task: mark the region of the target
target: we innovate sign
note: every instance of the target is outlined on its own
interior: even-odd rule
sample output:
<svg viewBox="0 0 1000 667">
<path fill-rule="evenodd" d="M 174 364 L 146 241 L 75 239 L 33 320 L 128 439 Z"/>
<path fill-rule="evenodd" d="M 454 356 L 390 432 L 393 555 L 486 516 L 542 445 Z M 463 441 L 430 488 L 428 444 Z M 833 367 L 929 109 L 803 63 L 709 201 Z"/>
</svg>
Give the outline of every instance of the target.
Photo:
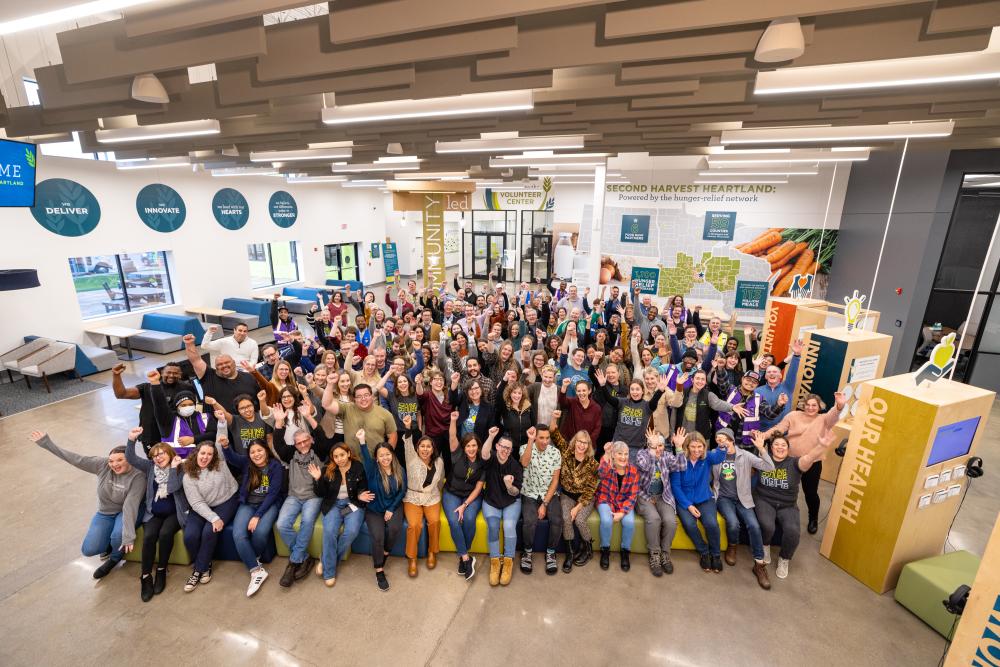
<svg viewBox="0 0 1000 667">
<path fill-rule="evenodd" d="M 140 190 L 136 199 L 136 209 L 139 217 L 146 226 L 156 231 L 165 233 L 175 231 L 182 226 L 186 218 L 186 206 L 180 194 L 172 188 L 164 184 L 150 184 Z"/>
</svg>

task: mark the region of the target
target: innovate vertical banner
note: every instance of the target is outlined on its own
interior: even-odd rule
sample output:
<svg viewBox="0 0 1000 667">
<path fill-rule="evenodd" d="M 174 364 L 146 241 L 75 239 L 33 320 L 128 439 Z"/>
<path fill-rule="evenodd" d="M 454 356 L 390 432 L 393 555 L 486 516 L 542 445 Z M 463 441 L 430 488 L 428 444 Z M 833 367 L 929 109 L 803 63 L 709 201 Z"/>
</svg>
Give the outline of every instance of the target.
<svg viewBox="0 0 1000 667">
<path fill-rule="evenodd" d="M 445 279 L 444 204 L 445 195 L 437 193 L 424 194 L 423 219 L 423 249 L 424 261 L 423 265 L 424 287 L 440 284 Z"/>
</svg>

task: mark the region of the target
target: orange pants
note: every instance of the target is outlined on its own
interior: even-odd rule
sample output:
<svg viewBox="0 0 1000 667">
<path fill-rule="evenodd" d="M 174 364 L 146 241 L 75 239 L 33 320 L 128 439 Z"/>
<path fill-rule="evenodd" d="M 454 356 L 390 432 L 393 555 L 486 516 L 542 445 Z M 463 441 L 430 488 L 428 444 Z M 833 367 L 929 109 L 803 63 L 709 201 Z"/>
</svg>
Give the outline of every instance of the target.
<svg viewBox="0 0 1000 667">
<path fill-rule="evenodd" d="M 428 536 L 428 552 L 439 553 L 440 520 L 441 502 L 428 506 L 416 505 L 404 502 L 403 506 L 404 514 L 407 522 L 405 551 L 408 559 L 416 559 L 418 554 L 418 543 L 423 527 L 423 520 L 426 519 Z"/>
</svg>

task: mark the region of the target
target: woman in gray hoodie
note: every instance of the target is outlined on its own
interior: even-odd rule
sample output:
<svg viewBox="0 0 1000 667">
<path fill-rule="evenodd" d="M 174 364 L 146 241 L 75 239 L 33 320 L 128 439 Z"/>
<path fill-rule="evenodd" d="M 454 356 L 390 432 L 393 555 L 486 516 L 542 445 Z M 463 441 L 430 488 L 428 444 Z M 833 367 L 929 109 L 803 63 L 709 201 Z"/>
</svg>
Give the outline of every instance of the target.
<svg viewBox="0 0 1000 667">
<path fill-rule="evenodd" d="M 131 466 L 126 459 L 124 446 L 112 448 L 107 457 L 83 456 L 59 447 L 42 431 L 33 431 L 29 437 L 37 445 L 83 471 L 97 476 L 98 508 L 87 531 L 81 549 L 85 556 L 100 555 L 107 560 L 93 572 L 94 579 L 101 579 L 112 571 L 127 553 L 132 551 L 135 539 L 135 528 L 138 511 L 145 489 L 145 474 Z"/>
<path fill-rule="evenodd" d="M 201 442 L 198 447 L 185 461 L 183 484 L 184 493 L 191 508 L 184 527 L 184 541 L 189 554 L 194 556 L 193 571 L 184 588 L 185 592 L 191 592 L 199 583 L 208 584 L 212 577 L 212 558 L 219 534 L 227 523 L 231 522 L 239 506 L 238 484 L 224 461 L 222 442 L 228 443 L 228 431 L 224 428 L 217 430 L 216 443 Z"/>
</svg>

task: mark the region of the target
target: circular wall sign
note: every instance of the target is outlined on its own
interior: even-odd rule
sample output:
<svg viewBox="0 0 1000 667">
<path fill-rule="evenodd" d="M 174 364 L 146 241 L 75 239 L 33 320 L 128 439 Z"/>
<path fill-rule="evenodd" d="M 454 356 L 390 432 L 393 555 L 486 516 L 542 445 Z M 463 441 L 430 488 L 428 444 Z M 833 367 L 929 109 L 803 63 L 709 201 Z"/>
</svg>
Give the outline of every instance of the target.
<svg viewBox="0 0 1000 667">
<path fill-rule="evenodd" d="M 237 190 L 230 188 L 222 188 L 213 196 L 212 207 L 214 217 L 221 226 L 229 230 L 240 230 L 249 220 L 249 206 L 245 197 Z"/>
<path fill-rule="evenodd" d="M 164 184 L 150 184 L 140 190 L 136 199 L 136 210 L 143 223 L 148 227 L 156 231 L 166 233 L 175 231 L 183 225 L 186 217 L 186 206 L 180 194 L 172 188 Z"/>
<path fill-rule="evenodd" d="M 271 197 L 269 203 L 269 210 L 270 216 L 273 222 L 280 227 L 287 228 L 293 225 L 297 218 L 297 205 L 292 195 L 284 191 L 277 191 Z"/>
<path fill-rule="evenodd" d="M 29 209 L 38 223 L 53 233 L 67 237 L 77 237 L 90 233 L 98 224 L 101 217 L 101 209 L 96 197 L 84 186 L 72 180 L 57 178 L 52 178 L 38 183 L 36 190 L 35 206 Z"/>
</svg>

